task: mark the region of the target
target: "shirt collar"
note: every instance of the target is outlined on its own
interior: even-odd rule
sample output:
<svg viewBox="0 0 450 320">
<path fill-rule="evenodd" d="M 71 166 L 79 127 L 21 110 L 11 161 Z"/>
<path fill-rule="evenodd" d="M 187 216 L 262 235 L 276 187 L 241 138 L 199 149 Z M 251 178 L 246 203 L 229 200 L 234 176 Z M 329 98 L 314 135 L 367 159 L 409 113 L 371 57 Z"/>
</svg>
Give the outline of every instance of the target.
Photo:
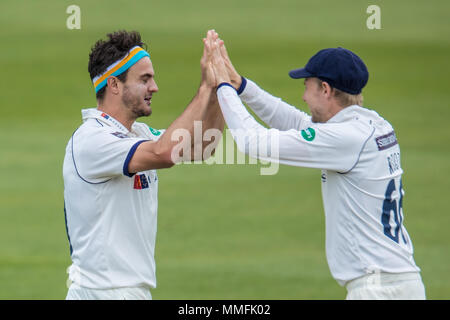
<svg viewBox="0 0 450 320">
<path fill-rule="evenodd" d="M 95 119 L 111 127 L 118 129 L 127 135 L 130 131 L 117 120 L 104 112 L 99 110 L 96 108 L 89 108 L 87 109 L 82 109 L 81 114 L 82 112 L 82 118 L 83 122 L 84 122 L 89 119 Z"/>
<path fill-rule="evenodd" d="M 352 105 L 344 108 L 327 121 L 327 123 L 337 123 L 354 118 L 356 113 L 361 107 L 357 105 Z"/>
</svg>

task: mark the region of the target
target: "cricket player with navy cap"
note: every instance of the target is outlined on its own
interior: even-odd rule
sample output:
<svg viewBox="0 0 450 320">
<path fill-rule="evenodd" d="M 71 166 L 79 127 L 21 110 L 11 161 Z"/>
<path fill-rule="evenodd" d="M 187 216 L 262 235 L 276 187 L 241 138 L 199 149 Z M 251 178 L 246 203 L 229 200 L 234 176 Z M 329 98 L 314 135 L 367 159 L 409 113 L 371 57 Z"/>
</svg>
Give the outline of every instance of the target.
<svg viewBox="0 0 450 320">
<path fill-rule="evenodd" d="M 311 57 L 306 66 L 289 72 L 290 77 L 304 80 L 305 88 L 303 99 L 309 107 L 311 115 L 305 113 L 264 91 L 254 82 L 239 75 L 231 63 L 222 40 L 218 39 L 220 45 L 213 55 L 213 65 L 219 85 L 217 91 L 218 100 L 226 122 L 240 151 L 261 159 L 288 165 L 321 169 L 322 196 L 326 220 L 326 256 L 332 276 L 347 289 L 347 299 L 425 299 L 425 291 L 419 268 L 414 261 L 412 241 L 405 227 L 403 210 L 404 190 L 398 140 L 391 124 L 376 112 L 363 107 L 362 100 L 362 90 L 368 82 L 369 74 L 365 63 L 352 51 L 342 48 L 329 48 L 321 50 Z M 260 141 L 277 142 L 278 151 L 260 154 L 257 150 L 264 149 Z M 271 129 L 261 126 L 248 112 L 242 102 L 246 103 Z"/>
</svg>

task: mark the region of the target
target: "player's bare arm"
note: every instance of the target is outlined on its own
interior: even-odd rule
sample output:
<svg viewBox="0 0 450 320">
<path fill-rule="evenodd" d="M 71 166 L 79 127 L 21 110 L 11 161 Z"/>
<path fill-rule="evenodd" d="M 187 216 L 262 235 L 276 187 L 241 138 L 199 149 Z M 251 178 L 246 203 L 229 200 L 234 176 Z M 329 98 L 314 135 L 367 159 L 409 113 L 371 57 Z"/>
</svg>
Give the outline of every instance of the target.
<svg viewBox="0 0 450 320">
<path fill-rule="evenodd" d="M 129 164 L 129 172 L 132 173 L 152 169 L 168 168 L 179 162 L 189 160 L 205 160 L 203 159 L 195 159 L 196 152 L 191 152 L 191 159 L 186 159 L 182 153 L 173 158 L 173 148 L 179 144 L 189 144 L 191 150 L 195 150 L 194 139 L 194 121 L 201 121 L 203 131 L 213 128 L 223 131 L 224 125 L 224 120 L 214 91 L 217 85 L 214 73 L 212 69 L 212 44 L 214 35 L 210 30 L 204 40 L 204 48 L 203 55 L 200 62 L 202 74 L 202 78 L 201 83 L 196 95 L 180 116 L 172 123 L 158 141 L 150 141 L 140 144 Z M 186 129 L 190 133 L 190 137 L 189 141 L 177 140 L 172 140 L 172 134 L 178 129 Z M 209 143 L 202 142 L 202 152 Z M 219 141 L 213 141 L 216 145 Z M 203 151 L 200 156 L 203 157 Z M 186 148 L 181 149 L 186 150 Z"/>
<path fill-rule="evenodd" d="M 216 88 L 219 83 L 217 82 L 212 65 L 212 54 L 213 50 L 212 45 L 218 38 L 218 34 L 213 30 L 209 30 L 206 36 L 203 40 L 204 46 L 204 51 L 200 62 L 202 71 L 202 79 L 206 79 L 204 81 L 208 82 L 207 86 L 210 87 Z M 210 99 L 208 107 L 204 111 L 204 113 L 200 115 L 202 123 L 202 136 L 204 136 L 205 132 L 210 129 L 218 129 L 222 133 L 225 123 L 217 97 L 214 93 L 210 95 Z M 209 141 L 204 141 L 201 138 L 201 146 L 193 146 L 191 153 L 191 160 L 205 160 L 203 152 L 210 143 Z M 214 149 L 219 142 L 219 138 L 212 142 Z M 202 152 L 198 153 L 194 152 L 196 148 L 201 148 Z"/>
</svg>

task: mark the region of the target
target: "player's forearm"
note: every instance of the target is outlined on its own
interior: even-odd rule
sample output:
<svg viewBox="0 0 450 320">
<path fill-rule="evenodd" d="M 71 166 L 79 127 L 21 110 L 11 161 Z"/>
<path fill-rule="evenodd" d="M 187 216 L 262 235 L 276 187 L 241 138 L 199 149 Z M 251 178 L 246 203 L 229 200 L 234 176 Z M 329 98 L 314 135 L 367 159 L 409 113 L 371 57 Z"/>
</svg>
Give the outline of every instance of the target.
<svg viewBox="0 0 450 320">
<path fill-rule="evenodd" d="M 216 94 L 212 94 L 206 111 L 202 120 L 202 139 L 197 139 L 196 144 L 193 148 L 192 156 L 192 160 L 205 160 L 215 153 L 215 149 L 219 142 L 224 128 L 225 122 Z M 206 148 L 212 151 L 205 154 L 205 153 Z M 201 158 L 199 152 L 195 153 L 195 151 L 201 149 Z M 194 158 L 195 155 L 198 158 Z"/>
<path fill-rule="evenodd" d="M 309 115 L 286 103 L 280 98 L 274 96 L 262 89 L 255 83 L 248 79 L 243 78 L 243 81 L 238 91 L 240 97 L 255 113 L 255 114 L 269 126 L 280 130 L 299 129 L 305 126 L 305 123 L 310 121 Z"/>
<path fill-rule="evenodd" d="M 195 121 L 200 121 L 204 116 L 213 95 L 213 88 L 203 85 L 201 85 L 196 95 L 183 112 L 168 128 L 158 141 L 147 141 L 139 145 L 129 163 L 129 172 L 134 173 L 145 170 L 168 168 L 181 161 L 191 160 L 191 155 L 194 148 L 195 136 Z"/>
<path fill-rule="evenodd" d="M 195 143 L 202 142 L 202 137 L 195 137 L 196 131 L 196 126 L 200 125 L 205 126 L 204 121 L 207 118 L 206 128 L 216 126 L 220 129 L 220 122 L 212 121 L 213 115 L 218 113 L 211 106 L 211 102 L 214 101 L 214 89 L 202 83 L 196 95 L 183 112 L 169 127 L 158 142 L 163 154 L 170 154 L 173 163 L 184 161 L 194 160 L 194 156 L 196 153 Z M 190 157 L 185 151 L 190 149 Z"/>
<path fill-rule="evenodd" d="M 195 120 L 194 120 L 194 126 L 196 126 L 191 134 L 194 138 L 191 142 L 191 147 L 190 158 L 186 157 L 182 157 L 184 161 L 202 161 L 207 159 L 215 152 L 215 148 L 219 142 L 223 131 L 225 122 L 219 105 L 217 97 L 214 91 L 211 91 L 208 102 L 205 105 L 204 100 L 198 104 L 194 113 Z M 206 134 L 205 133 L 211 130 L 215 130 L 207 136 L 212 136 L 211 140 L 205 139 Z M 210 152 L 205 155 L 205 149 L 209 147 Z"/>
<path fill-rule="evenodd" d="M 247 110 L 237 95 L 237 92 L 228 86 L 220 86 L 217 92 L 219 102 L 226 122 L 235 141 L 239 151 L 252 157 L 274 162 L 278 162 L 278 146 L 279 130 L 273 129 L 268 129 L 258 123 Z"/>
<path fill-rule="evenodd" d="M 221 85 L 217 91 L 218 100 L 225 120 L 237 145 L 239 150 L 244 153 L 248 153 L 249 147 L 249 138 L 259 131 L 267 129 L 258 123 L 250 114 L 242 103 L 235 90 L 229 86 L 225 85 Z"/>
<path fill-rule="evenodd" d="M 209 103 L 203 116 L 202 122 L 203 126 L 202 127 L 204 132 L 209 129 L 216 129 L 222 132 L 224 128 L 225 121 L 222 114 L 218 100 L 217 96 L 214 92 L 210 97 Z"/>
<path fill-rule="evenodd" d="M 230 129 L 245 129 L 243 130 L 265 128 L 255 120 L 245 108 L 235 90 L 231 86 L 221 85 L 217 91 L 218 100 L 225 120 L 227 124 Z"/>
</svg>

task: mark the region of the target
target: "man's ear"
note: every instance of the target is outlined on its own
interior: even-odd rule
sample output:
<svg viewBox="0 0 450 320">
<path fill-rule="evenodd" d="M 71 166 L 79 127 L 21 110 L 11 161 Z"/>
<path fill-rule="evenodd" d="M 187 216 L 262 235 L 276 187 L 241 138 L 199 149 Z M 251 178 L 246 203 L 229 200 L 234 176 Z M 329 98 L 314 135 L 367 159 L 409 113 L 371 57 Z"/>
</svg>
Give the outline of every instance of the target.
<svg viewBox="0 0 450 320">
<path fill-rule="evenodd" d="M 110 92 L 115 95 L 119 94 L 120 90 L 119 89 L 119 82 L 118 78 L 114 76 L 109 76 L 107 80 L 107 85 Z"/>
<path fill-rule="evenodd" d="M 323 81 L 322 81 L 321 85 L 321 89 L 324 94 L 328 97 L 332 96 L 331 95 L 332 88 L 327 82 Z"/>
</svg>

